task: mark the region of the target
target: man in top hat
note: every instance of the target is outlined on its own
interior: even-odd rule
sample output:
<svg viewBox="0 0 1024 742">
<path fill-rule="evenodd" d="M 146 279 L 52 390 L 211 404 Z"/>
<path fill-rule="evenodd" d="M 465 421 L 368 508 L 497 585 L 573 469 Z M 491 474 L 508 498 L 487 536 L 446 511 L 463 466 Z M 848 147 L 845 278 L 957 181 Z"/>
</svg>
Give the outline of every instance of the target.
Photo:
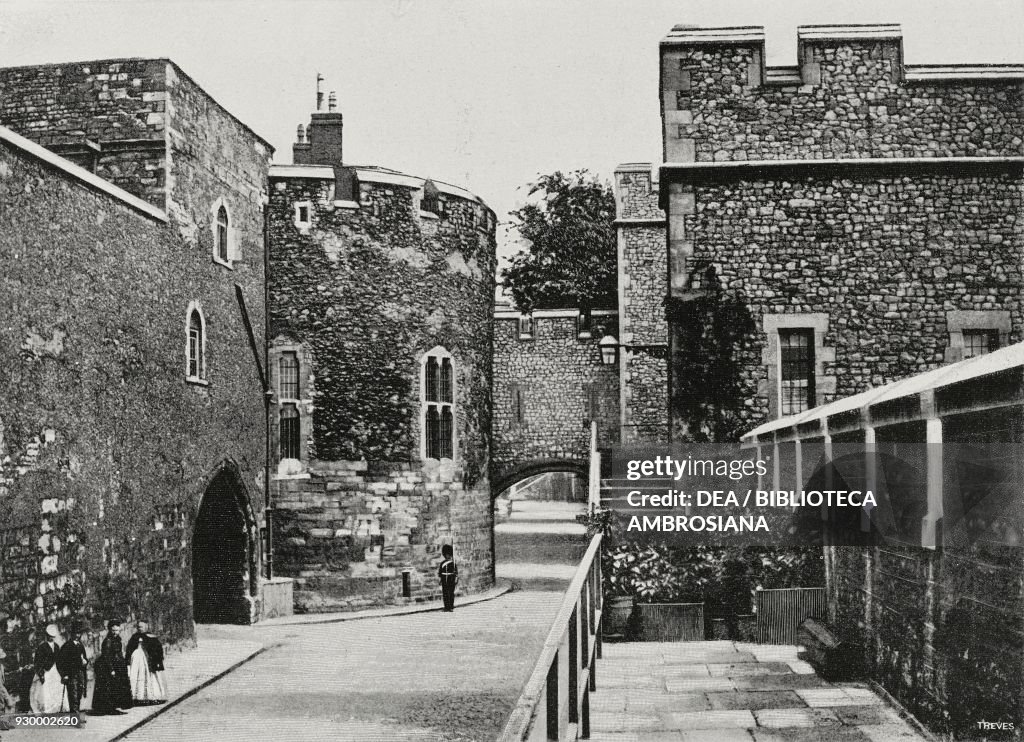
<svg viewBox="0 0 1024 742">
<path fill-rule="evenodd" d="M 33 712 L 51 714 L 66 710 L 66 697 L 60 674 L 56 667 L 59 631 L 55 624 L 48 624 L 45 629 L 46 639 L 37 646 L 34 656 L 34 676 L 30 694 L 30 704 Z"/>
<path fill-rule="evenodd" d="M 80 709 L 80 702 L 86 691 L 88 662 L 85 648 L 81 638 L 83 631 L 81 625 L 76 623 L 71 626 L 70 637 L 57 651 L 55 662 L 66 692 L 68 706 L 71 713 L 78 713 Z"/>
</svg>

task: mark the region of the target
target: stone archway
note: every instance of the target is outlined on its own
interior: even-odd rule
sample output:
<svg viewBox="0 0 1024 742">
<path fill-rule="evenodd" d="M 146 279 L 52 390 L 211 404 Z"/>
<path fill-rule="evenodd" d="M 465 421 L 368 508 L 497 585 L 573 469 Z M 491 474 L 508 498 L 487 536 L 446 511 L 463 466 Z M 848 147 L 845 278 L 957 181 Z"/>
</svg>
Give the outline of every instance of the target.
<svg viewBox="0 0 1024 742">
<path fill-rule="evenodd" d="M 234 471 L 223 467 L 212 480 L 204 493 L 194 527 L 192 544 L 193 618 L 198 623 L 218 623 L 249 624 L 251 617 L 250 587 L 253 547 L 250 538 L 248 511 L 244 490 Z"/>
<path fill-rule="evenodd" d="M 509 487 L 522 480 L 535 475 L 550 472 L 568 472 L 578 475 L 586 482 L 589 474 L 589 463 L 587 459 L 563 458 L 540 458 L 526 461 L 497 472 L 492 477 L 491 491 L 494 498 Z"/>
</svg>

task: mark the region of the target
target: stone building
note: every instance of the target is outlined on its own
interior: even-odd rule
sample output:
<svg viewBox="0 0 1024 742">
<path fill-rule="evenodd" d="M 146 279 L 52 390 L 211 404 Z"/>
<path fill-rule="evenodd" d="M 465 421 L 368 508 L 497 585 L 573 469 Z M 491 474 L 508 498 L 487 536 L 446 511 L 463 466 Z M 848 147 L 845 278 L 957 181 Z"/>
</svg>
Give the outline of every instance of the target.
<svg viewBox="0 0 1024 742">
<path fill-rule="evenodd" d="M 598 447 L 607 448 L 619 442 L 619 381 L 616 365 L 603 363 L 599 342 L 602 337 L 617 335 L 617 313 L 613 310 L 591 310 L 589 317 L 576 310 L 538 310 L 526 315 L 505 305 L 495 309 L 493 424 L 492 488 L 495 495 L 528 476 L 547 471 L 568 471 L 586 477 L 591 445 L 591 422 L 598 423 Z"/>
<path fill-rule="evenodd" d="M 169 60 L 107 60 L 0 70 L 0 250 L 6 258 L 0 282 L 0 638 L 13 664 L 24 663 L 31 629 L 84 612 L 96 624 L 109 617 L 145 617 L 171 641 L 192 637 L 195 621 L 248 622 L 260 615 L 261 522 L 266 428 L 260 373 L 254 359 L 263 353 L 264 276 L 263 207 L 271 147 L 207 95 Z"/>
<path fill-rule="evenodd" d="M 899 26 L 804 26 L 799 29 L 799 66 L 765 67 L 763 28 L 700 29 L 678 26 L 661 43 L 661 91 L 665 162 L 660 175 L 661 204 L 666 210 L 670 284 L 672 407 L 677 435 L 704 423 L 684 381 L 699 364 L 694 327 L 727 313 L 736 342 L 731 364 L 734 377 L 717 401 L 743 431 L 765 421 L 1022 339 L 1024 327 L 1021 169 L 1024 162 L 1024 110 L 1020 66 L 926 66 L 905 64 Z"/>
<path fill-rule="evenodd" d="M 292 164 L 270 168 L 268 229 L 270 237 L 270 377 L 275 394 L 271 423 L 276 572 L 294 577 L 297 610 L 325 611 L 438 597 L 436 570 L 442 544 L 453 543 L 460 570 L 460 591 L 473 592 L 493 584 L 492 508 L 489 481 L 495 233 L 495 215 L 477 196 L 455 186 L 378 167 L 351 166 L 342 162 L 342 115 L 330 109 L 314 113 L 308 128 L 300 127 Z"/>
<path fill-rule="evenodd" d="M 671 413 L 676 437 L 717 429 L 751 434 L 757 445 L 798 472 L 834 442 L 887 445 L 902 441 L 1020 443 L 1020 369 L 1002 373 L 1001 356 L 971 375 L 978 389 L 960 383 L 936 390 L 915 384 L 865 391 L 1020 341 L 1024 335 L 1024 187 L 1024 65 L 905 65 L 899 26 L 806 26 L 799 28 L 798 66 L 766 68 L 763 28 L 674 28 L 660 46 L 664 164 L 660 169 L 660 203 L 666 214 Z M 961 733 L 974 708 L 1019 710 L 1021 667 L 1019 549 L 945 547 L 931 494 L 926 508 L 908 512 L 908 531 L 876 548 L 829 548 L 826 553 L 830 615 L 842 637 L 860 646 L 868 673 L 936 730 Z M 722 383 L 710 403 L 686 379 L 706 371 L 710 348 Z M 993 694 L 1012 699 L 988 702 L 969 695 L 991 681 Z M 984 395 L 996 396 L 1007 409 L 984 412 Z"/>
</svg>

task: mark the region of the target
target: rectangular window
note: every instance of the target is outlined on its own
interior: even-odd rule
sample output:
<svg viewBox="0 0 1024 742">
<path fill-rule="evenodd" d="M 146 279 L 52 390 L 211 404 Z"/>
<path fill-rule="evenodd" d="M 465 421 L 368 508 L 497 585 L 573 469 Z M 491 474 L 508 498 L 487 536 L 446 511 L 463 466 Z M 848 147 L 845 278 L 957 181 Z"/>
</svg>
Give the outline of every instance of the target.
<svg viewBox="0 0 1024 742">
<path fill-rule="evenodd" d="M 520 339 L 525 339 L 532 338 L 534 334 L 534 321 L 532 315 L 521 315 L 518 321 L 518 333 Z"/>
<path fill-rule="evenodd" d="M 585 410 L 585 422 L 588 423 L 599 419 L 601 411 L 600 391 L 597 385 L 593 383 L 587 383 L 583 385 L 583 390 Z"/>
<path fill-rule="evenodd" d="M 525 420 L 525 400 L 524 389 L 518 384 L 513 384 L 511 388 L 512 419 L 515 424 L 520 425 L 524 424 Z"/>
<path fill-rule="evenodd" d="M 814 331 L 810 329 L 779 330 L 781 373 L 780 412 L 783 416 L 802 412 L 815 406 L 814 361 Z"/>
<path fill-rule="evenodd" d="M 280 441 L 280 452 L 281 458 L 300 459 L 300 438 L 299 415 L 295 405 L 286 405 L 281 408 L 279 429 Z"/>
<path fill-rule="evenodd" d="M 994 330 L 983 330 L 974 329 L 963 331 L 963 358 L 969 358 L 986 354 L 998 349 L 999 345 L 999 338 L 998 331 Z"/>
<path fill-rule="evenodd" d="M 299 396 L 299 366 L 296 352 L 287 352 L 283 353 L 279 361 L 279 396 L 283 399 L 297 399 Z"/>
<path fill-rule="evenodd" d="M 591 337 L 592 331 L 591 313 L 588 311 L 581 311 L 577 318 L 577 333 L 579 338 L 587 338 Z"/>
<path fill-rule="evenodd" d="M 190 377 L 199 378 L 199 369 L 200 345 L 201 341 L 199 328 L 190 328 L 189 335 L 189 369 L 188 374 Z"/>
</svg>

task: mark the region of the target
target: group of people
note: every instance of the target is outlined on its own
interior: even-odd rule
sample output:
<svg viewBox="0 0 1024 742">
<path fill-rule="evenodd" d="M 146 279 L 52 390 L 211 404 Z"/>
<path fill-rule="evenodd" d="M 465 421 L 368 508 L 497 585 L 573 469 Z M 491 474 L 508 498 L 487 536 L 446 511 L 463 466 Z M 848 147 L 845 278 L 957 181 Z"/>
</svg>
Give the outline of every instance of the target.
<svg viewBox="0 0 1024 742">
<path fill-rule="evenodd" d="M 138 621 L 135 632 L 124 648 L 120 637 L 121 621 L 112 620 L 107 623 L 107 633 L 102 642 L 100 652 L 93 663 L 94 681 L 91 715 L 120 714 L 133 706 L 161 703 L 168 699 L 164 679 L 164 653 L 160 640 L 151 633 L 146 621 Z M 32 682 L 28 690 L 28 706 L 34 714 L 79 713 L 88 685 L 89 654 L 86 649 L 88 635 L 80 624 L 71 625 L 68 640 L 60 642 L 60 631 L 54 623 L 46 627 L 44 640 L 34 649 Z M 3 665 L 0 661 L 0 715 L 14 711 L 15 702 L 5 687 Z M 7 656 L 0 647 L 0 660 Z"/>
</svg>

